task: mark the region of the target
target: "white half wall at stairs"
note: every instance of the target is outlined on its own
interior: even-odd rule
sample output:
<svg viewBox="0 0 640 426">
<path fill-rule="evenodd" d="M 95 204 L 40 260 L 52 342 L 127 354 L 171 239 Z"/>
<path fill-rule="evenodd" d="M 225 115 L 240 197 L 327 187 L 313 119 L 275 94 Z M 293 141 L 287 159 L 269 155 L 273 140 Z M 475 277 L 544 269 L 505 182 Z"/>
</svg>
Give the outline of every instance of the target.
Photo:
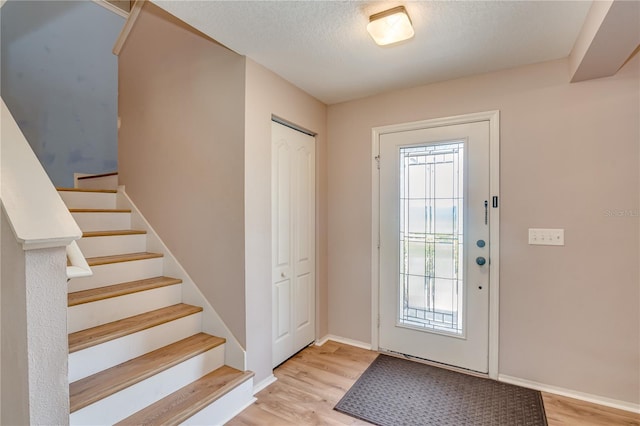
<svg viewBox="0 0 640 426">
<path fill-rule="evenodd" d="M 12 229 L 18 242 L 27 250 L 36 248 L 63 247 L 82 237 L 82 232 L 58 195 L 56 190 L 14 119 L 6 104 L 2 100 L 1 121 L 1 142 L 2 154 L 0 195 Z"/>
<path fill-rule="evenodd" d="M 0 171 L 0 196 L 2 204 L 2 249 L 1 322 L 2 350 L 0 372 L 5 390 L 0 397 L 1 414 L 0 424 L 65 424 L 68 417 L 68 389 L 65 382 L 67 364 L 65 247 L 73 241 L 81 237 L 82 233 L 62 201 L 3 100 L 1 104 Z"/>
<path fill-rule="evenodd" d="M 225 361 L 227 365 L 242 371 L 247 370 L 246 359 L 246 352 L 218 315 L 188 274 L 178 262 L 175 257 L 162 241 L 155 231 L 142 215 L 137 207 L 126 193 L 124 186 L 119 185 L 116 204 L 116 209 L 131 209 L 131 228 L 147 231 L 147 250 L 164 254 L 164 274 L 170 276 L 182 279 L 182 302 L 203 307 L 202 331 L 216 336 L 223 337 L 227 340 L 225 347 Z"/>
</svg>

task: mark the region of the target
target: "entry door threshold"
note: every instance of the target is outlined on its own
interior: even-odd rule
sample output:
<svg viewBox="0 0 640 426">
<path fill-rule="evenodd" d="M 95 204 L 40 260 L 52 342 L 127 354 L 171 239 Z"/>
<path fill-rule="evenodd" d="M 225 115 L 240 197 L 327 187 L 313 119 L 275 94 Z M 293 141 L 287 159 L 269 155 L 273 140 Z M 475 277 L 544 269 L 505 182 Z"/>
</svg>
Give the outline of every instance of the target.
<svg viewBox="0 0 640 426">
<path fill-rule="evenodd" d="M 379 348 L 380 353 L 398 358 L 406 359 L 412 361 L 436 367 L 469 375 L 477 377 L 485 378 L 489 378 L 488 373 L 484 373 L 448 364 L 426 359 L 395 351 L 383 348 Z"/>
</svg>

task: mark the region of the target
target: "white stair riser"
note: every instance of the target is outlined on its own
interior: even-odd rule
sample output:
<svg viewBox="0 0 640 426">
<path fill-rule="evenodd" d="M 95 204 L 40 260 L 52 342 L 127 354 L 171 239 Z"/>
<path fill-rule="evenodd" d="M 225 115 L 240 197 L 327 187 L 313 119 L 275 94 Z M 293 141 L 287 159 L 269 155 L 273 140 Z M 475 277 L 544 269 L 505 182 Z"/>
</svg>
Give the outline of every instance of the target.
<svg viewBox="0 0 640 426">
<path fill-rule="evenodd" d="M 141 252 L 146 251 L 146 234 L 135 234 L 131 235 L 104 236 L 96 237 L 89 237 L 81 238 L 77 243 L 81 251 L 86 258 L 104 256 Z"/>
<path fill-rule="evenodd" d="M 72 333 L 154 310 L 177 304 L 181 302 L 181 284 L 174 284 L 176 285 L 167 286 L 149 290 L 83 304 L 72 306 L 68 308 L 68 333 Z"/>
<path fill-rule="evenodd" d="M 194 415 L 180 425 L 191 425 L 195 426 L 204 425 L 221 425 L 226 423 L 255 401 L 253 394 L 253 380 L 249 379 L 241 384 Z"/>
<path fill-rule="evenodd" d="M 69 354 L 69 382 L 73 382 L 142 355 L 193 335 L 201 331 L 202 314 L 198 313 L 172 321 L 98 345 Z"/>
<path fill-rule="evenodd" d="M 93 274 L 92 276 L 72 279 L 69 283 L 69 292 L 72 292 L 101 287 L 121 283 L 155 277 L 163 275 L 163 258 L 148 259 L 94 266 L 91 267 Z"/>
<path fill-rule="evenodd" d="M 131 386 L 97 402 L 70 414 L 70 424 L 74 425 L 101 424 L 112 424 L 127 417 L 198 379 L 204 375 L 218 368 L 224 364 L 224 344 L 181 363 Z"/>
<path fill-rule="evenodd" d="M 82 212 L 78 213 L 72 213 L 72 215 L 78 225 L 83 232 L 98 231 L 120 230 L 129 229 L 131 228 L 131 213 L 117 212 L 119 213 L 109 212 L 101 212 L 97 213 L 91 212 Z"/>
<path fill-rule="evenodd" d="M 61 197 L 68 208 L 73 209 L 73 208 L 78 209 L 84 208 L 85 209 L 116 209 L 116 198 L 117 194 L 113 193 L 100 193 L 84 192 L 62 191 L 58 191 Z"/>
</svg>

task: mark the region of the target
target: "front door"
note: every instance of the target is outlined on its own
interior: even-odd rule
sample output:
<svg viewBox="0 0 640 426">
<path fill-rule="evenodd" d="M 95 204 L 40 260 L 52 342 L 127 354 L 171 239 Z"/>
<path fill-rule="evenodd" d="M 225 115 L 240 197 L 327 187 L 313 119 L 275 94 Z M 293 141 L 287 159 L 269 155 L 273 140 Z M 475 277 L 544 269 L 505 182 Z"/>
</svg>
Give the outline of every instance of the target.
<svg viewBox="0 0 640 426">
<path fill-rule="evenodd" d="M 490 218 L 489 120 L 469 123 L 385 133 L 379 136 L 380 193 L 379 226 L 379 348 L 483 373 L 489 373 L 489 277 Z"/>
</svg>

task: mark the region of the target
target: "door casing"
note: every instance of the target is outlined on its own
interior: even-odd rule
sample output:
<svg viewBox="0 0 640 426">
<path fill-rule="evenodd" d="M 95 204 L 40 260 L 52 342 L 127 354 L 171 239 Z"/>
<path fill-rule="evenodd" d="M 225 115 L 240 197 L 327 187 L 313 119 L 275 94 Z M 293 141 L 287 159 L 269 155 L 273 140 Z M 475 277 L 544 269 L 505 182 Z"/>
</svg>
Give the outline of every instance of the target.
<svg viewBox="0 0 640 426">
<path fill-rule="evenodd" d="M 489 370 L 488 377 L 498 379 L 499 333 L 499 215 L 500 210 L 499 187 L 499 110 L 489 111 L 434 119 L 377 127 L 372 129 L 372 226 L 372 246 L 371 250 L 372 260 L 371 301 L 372 305 L 371 332 L 373 350 L 379 350 L 379 278 L 380 258 L 379 254 L 380 232 L 379 208 L 380 204 L 380 179 L 379 166 L 380 136 L 384 134 L 485 121 L 489 121 L 489 159 L 490 163 L 489 180 L 490 197 L 497 197 L 498 206 L 494 208 L 490 201 L 489 215 L 490 223 L 495 225 L 490 227 L 489 268 L 490 277 L 489 284 Z"/>
</svg>

